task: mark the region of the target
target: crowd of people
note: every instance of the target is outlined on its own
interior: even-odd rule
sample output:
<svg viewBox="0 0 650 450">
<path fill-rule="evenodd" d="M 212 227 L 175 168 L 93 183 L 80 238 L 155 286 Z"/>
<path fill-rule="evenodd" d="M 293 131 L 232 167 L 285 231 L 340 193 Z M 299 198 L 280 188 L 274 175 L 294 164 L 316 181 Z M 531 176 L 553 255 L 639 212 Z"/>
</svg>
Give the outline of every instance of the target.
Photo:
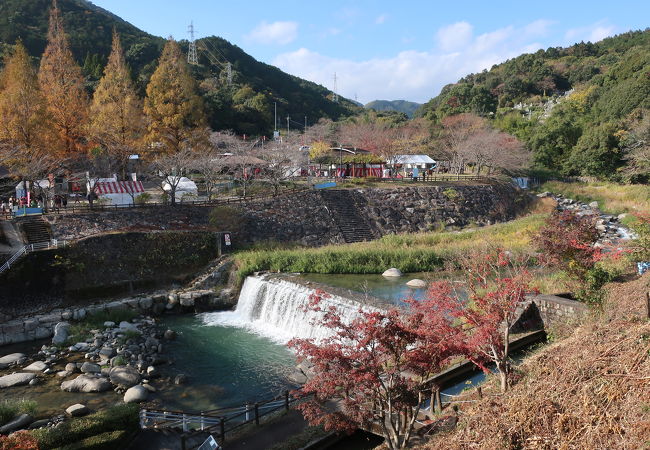
<svg viewBox="0 0 650 450">
<path fill-rule="evenodd" d="M 0 211 L 3 215 L 11 213 L 20 208 L 42 208 L 46 206 L 42 196 L 38 195 L 39 196 L 30 196 L 29 198 L 25 196 L 4 198 L 0 201 Z M 48 207 L 52 210 L 57 210 L 63 207 L 64 209 L 67 205 L 67 196 L 63 195 L 56 195 L 50 199 Z"/>
</svg>

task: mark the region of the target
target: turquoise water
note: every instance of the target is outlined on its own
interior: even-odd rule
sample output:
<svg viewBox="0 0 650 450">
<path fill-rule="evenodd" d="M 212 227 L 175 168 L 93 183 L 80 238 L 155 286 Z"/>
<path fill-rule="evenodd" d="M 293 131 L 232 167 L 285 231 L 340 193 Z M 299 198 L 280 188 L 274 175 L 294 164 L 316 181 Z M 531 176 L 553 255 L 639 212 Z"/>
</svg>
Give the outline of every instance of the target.
<svg viewBox="0 0 650 450">
<path fill-rule="evenodd" d="M 284 346 L 240 328 L 205 325 L 199 316 L 180 316 L 165 318 L 163 324 L 179 333 L 178 338 L 167 345 L 174 361 L 173 371 L 186 374 L 189 378 L 188 384 L 177 388 L 172 388 L 161 394 L 166 408 L 195 411 L 242 405 L 249 401 L 260 401 L 274 396 L 289 388 L 293 388 L 286 378 L 296 364 L 293 354 Z"/>
<path fill-rule="evenodd" d="M 405 285 L 408 281 L 416 278 L 428 282 L 446 279 L 454 281 L 459 278 L 458 274 L 446 272 L 437 273 L 433 272 L 431 273 L 410 273 L 398 278 L 390 278 L 372 274 L 302 274 L 301 278 L 317 283 L 350 290 L 359 293 L 366 293 L 369 295 L 385 301 L 390 305 L 403 306 L 405 299 L 411 299 L 420 300 L 426 296 L 426 288 L 416 289 L 411 288 Z"/>
</svg>

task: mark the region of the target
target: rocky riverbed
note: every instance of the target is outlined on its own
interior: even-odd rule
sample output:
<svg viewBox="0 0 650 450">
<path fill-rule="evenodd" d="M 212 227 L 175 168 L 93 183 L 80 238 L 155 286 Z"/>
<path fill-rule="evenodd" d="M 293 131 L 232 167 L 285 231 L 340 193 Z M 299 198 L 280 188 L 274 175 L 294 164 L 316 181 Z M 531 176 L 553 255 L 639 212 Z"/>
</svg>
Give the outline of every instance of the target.
<svg viewBox="0 0 650 450">
<path fill-rule="evenodd" d="M 166 343 L 176 338 L 176 332 L 160 327 L 154 317 L 140 316 L 132 320 L 116 323 L 107 321 L 100 326 L 89 329 L 81 329 L 82 336 L 72 334 L 81 332 L 79 327 L 74 328 L 67 322 L 58 322 L 51 342 L 44 343 L 39 347 L 23 345 L 24 351 L 10 353 L 0 357 L 0 397 L 6 400 L 27 399 L 37 401 L 37 415 L 22 414 L 0 429 L 0 433 L 7 433 L 18 429 L 54 426 L 69 417 L 85 415 L 92 411 L 121 402 L 157 404 L 156 393 L 171 386 L 186 383 L 187 377 L 180 373 L 166 369 L 173 363 L 165 352 Z"/>
</svg>

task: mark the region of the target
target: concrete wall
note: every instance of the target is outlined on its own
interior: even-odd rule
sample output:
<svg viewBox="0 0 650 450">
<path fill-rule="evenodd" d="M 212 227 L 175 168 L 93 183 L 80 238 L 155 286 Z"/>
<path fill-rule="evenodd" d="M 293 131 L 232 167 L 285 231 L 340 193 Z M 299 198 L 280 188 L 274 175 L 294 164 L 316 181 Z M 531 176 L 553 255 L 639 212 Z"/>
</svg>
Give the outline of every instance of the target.
<svg viewBox="0 0 650 450">
<path fill-rule="evenodd" d="M 549 327 L 557 323 L 567 323 L 579 320 L 585 316 L 589 310 L 588 305 L 577 301 L 564 298 L 553 295 L 538 295 L 528 299 L 519 309 L 520 317 L 513 327 L 511 328 L 513 332 L 527 331 Z"/>
</svg>

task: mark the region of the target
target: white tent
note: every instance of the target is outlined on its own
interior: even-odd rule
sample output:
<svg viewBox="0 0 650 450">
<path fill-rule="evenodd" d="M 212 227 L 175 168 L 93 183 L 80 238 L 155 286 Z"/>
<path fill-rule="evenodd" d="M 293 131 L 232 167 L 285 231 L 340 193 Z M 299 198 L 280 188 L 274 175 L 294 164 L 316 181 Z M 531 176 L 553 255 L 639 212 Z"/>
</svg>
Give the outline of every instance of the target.
<svg viewBox="0 0 650 450">
<path fill-rule="evenodd" d="M 43 180 L 38 180 L 33 183 L 26 181 L 21 181 L 15 188 L 16 198 L 26 197 L 28 189 L 33 186 L 37 186 L 41 189 L 47 189 L 51 187 L 50 181 L 47 179 L 41 179 Z"/>
<path fill-rule="evenodd" d="M 401 165 L 403 171 L 416 169 L 423 170 L 432 169 L 437 166 L 437 162 L 427 155 L 398 155 L 393 158 L 393 167 Z"/>
<path fill-rule="evenodd" d="M 198 190 L 197 186 L 195 182 L 186 177 L 181 177 L 169 176 L 163 181 L 162 186 L 163 190 L 167 193 L 171 193 L 172 185 L 176 184 L 175 193 L 175 201 L 182 201 L 184 197 L 189 195 L 194 196 L 198 195 Z"/>
</svg>

